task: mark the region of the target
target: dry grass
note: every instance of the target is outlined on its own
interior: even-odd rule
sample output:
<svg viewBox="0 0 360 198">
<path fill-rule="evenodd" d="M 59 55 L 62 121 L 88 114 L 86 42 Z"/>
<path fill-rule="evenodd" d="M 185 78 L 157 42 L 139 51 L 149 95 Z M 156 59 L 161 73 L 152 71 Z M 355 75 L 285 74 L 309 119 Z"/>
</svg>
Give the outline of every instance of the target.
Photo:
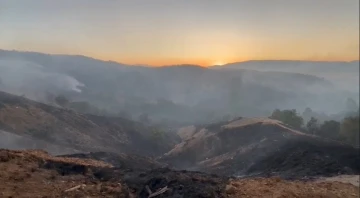
<svg viewBox="0 0 360 198">
<path fill-rule="evenodd" d="M 337 182 L 323 182 L 319 183 L 315 182 L 287 181 L 285 181 L 279 178 L 261 178 L 257 179 L 234 180 L 230 181 L 226 188 L 226 191 L 229 197 L 246 197 L 250 198 L 261 197 L 265 198 L 269 197 L 274 198 L 341 198 L 354 198 L 359 197 L 359 187 L 350 184 L 346 184 Z"/>
<path fill-rule="evenodd" d="M 36 160 L 64 163 L 69 163 L 79 165 L 97 167 L 112 167 L 112 165 L 102 161 L 99 161 L 91 159 L 68 158 L 60 157 L 55 157 L 50 155 L 46 152 L 41 150 L 30 150 L 22 151 L 10 150 L 0 149 L 0 161 L 4 161 L 5 162 L 8 160 L 15 159 L 27 161 L 38 161 Z"/>
</svg>

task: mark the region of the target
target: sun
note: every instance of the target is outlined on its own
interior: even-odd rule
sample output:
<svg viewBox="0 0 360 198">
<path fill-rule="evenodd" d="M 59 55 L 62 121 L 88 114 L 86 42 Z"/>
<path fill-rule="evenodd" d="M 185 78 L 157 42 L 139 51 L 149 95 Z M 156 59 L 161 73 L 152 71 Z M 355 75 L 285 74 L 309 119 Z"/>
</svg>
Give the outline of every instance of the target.
<svg viewBox="0 0 360 198">
<path fill-rule="evenodd" d="M 217 61 L 212 64 L 215 66 L 221 66 L 227 64 L 221 61 Z"/>
</svg>

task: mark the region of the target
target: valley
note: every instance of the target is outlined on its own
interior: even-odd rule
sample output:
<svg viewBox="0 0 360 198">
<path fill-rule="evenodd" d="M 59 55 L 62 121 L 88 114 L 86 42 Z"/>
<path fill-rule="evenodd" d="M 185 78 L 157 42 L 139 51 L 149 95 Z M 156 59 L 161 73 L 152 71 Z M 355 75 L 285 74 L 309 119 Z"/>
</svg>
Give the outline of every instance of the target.
<svg viewBox="0 0 360 198">
<path fill-rule="evenodd" d="M 181 127 L 155 137 L 152 125 L 117 117 L 98 116 L 79 113 L 70 109 L 52 106 L 30 100 L 20 96 L 0 92 L 0 125 L 1 133 L 0 168 L 3 172 L 0 175 L 2 197 L 83 197 L 148 197 L 152 193 L 165 187 L 157 197 L 256 197 L 260 196 L 271 197 L 359 197 L 359 187 L 352 182 L 340 182 L 329 179 L 345 175 L 360 175 L 359 149 L 346 143 L 309 134 L 273 119 L 264 117 L 239 117 L 215 123 Z M 78 189 L 68 191 L 74 186 Z"/>
</svg>

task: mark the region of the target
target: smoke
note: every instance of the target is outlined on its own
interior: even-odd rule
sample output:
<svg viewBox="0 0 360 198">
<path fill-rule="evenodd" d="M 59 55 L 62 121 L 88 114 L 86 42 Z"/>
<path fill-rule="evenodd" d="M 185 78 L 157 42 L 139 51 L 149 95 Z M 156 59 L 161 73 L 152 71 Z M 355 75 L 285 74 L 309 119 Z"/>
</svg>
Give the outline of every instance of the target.
<svg viewBox="0 0 360 198">
<path fill-rule="evenodd" d="M 241 116 L 265 116 L 271 113 L 275 108 L 284 109 L 296 109 L 301 112 L 308 107 L 314 110 L 328 114 L 334 114 L 343 111 L 347 97 L 358 101 L 358 69 L 354 63 L 343 63 L 345 67 L 340 67 L 338 63 L 324 63 L 320 64 L 296 62 L 279 62 L 267 61 L 241 64 L 219 70 L 202 68 L 197 66 L 185 65 L 158 68 L 132 67 L 115 63 L 102 61 L 82 56 L 50 55 L 28 52 L 18 52 L 0 51 L 0 90 L 19 95 L 24 95 L 28 98 L 42 102 L 46 101 L 47 92 L 53 95 L 62 94 L 71 97 L 72 100 L 85 101 L 112 114 L 116 114 L 121 111 L 131 112 L 132 116 L 137 116 L 145 113 L 151 115 L 152 120 L 170 120 L 192 122 L 221 118 L 228 115 Z"/>
<path fill-rule="evenodd" d="M 0 60 L 0 83 L 0 89 L 7 91 L 11 93 L 18 94 L 32 95 L 35 93 L 44 93 L 47 91 L 66 91 L 81 92 L 81 88 L 85 86 L 84 84 L 80 82 L 76 79 L 68 75 L 47 70 L 46 68 L 41 65 L 26 61 L 18 60 Z"/>
<path fill-rule="evenodd" d="M 66 148 L 59 146 L 56 145 L 52 143 L 48 143 L 44 141 L 40 140 L 36 140 L 32 138 L 18 135 L 4 131 L 0 130 L 0 148 L 5 149 L 21 150 L 30 149 L 41 149 L 46 151 L 53 155 L 59 155 L 75 153 L 81 152 L 79 151 L 74 149 Z"/>
</svg>

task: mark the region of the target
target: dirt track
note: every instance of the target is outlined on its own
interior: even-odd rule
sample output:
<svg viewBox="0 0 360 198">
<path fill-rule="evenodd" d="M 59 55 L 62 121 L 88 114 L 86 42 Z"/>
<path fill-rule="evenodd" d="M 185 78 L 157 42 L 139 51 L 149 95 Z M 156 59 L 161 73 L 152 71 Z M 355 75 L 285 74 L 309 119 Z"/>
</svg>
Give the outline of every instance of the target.
<svg viewBox="0 0 360 198">
<path fill-rule="evenodd" d="M 328 177 L 323 177 L 318 179 L 317 181 L 320 182 L 328 181 L 329 182 L 336 182 L 347 183 L 351 184 L 355 186 L 360 186 L 360 182 L 359 184 L 360 179 L 360 175 L 338 175 L 340 176 Z"/>
<path fill-rule="evenodd" d="M 352 185 L 336 182 L 303 182 L 287 181 L 277 178 L 247 179 L 238 180 L 201 173 L 184 171 L 174 171 L 167 169 L 158 169 L 150 171 L 123 170 L 116 168 L 111 168 L 106 163 L 89 160 L 58 158 L 49 156 L 45 153 L 41 152 L 17 152 L 5 150 L 0 150 L 0 197 L 26 198 L 39 197 L 135 197 L 148 197 L 148 193 L 145 188 L 146 184 L 153 192 L 157 189 L 167 186 L 172 189 L 156 197 L 269 197 L 302 197 L 306 198 L 319 197 L 359 197 L 359 188 Z M 80 185 L 84 185 L 78 189 L 68 192 L 64 192 L 71 188 Z"/>
</svg>

